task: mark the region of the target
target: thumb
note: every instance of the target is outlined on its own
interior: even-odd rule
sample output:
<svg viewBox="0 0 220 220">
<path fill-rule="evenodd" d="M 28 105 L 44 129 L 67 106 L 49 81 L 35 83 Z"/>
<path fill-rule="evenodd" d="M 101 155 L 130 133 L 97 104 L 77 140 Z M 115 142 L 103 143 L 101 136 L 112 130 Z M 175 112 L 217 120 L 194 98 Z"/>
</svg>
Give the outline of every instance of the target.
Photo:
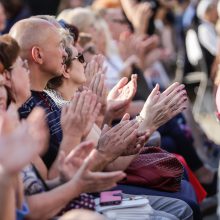
<svg viewBox="0 0 220 220">
<path fill-rule="evenodd" d="M 149 96 L 149 98 L 152 98 L 158 94 L 159 90 L 159 85 L 158 82 L 152 91 Z"/>
<path fill-rule="evenodd" d="M 81 171 L 84 172 L 87 170 L 89 170 L 90 164 L 91 166 L 92 161 L 90 156 L 87 156 L 83 162 L 80 168 Z"/>
<path fill-rule="evenodd" d="M 58 166 L 60 166 L 64 164 L 66 154 L 65 153 L 62 149 L 59 153 L 58 160 Z"/>
<path fill-rule="evenodd" d="M 131 76 L 131 80 L 136 81 L 137 81 L 137 74 L 132 74 Z"/>
</svg>

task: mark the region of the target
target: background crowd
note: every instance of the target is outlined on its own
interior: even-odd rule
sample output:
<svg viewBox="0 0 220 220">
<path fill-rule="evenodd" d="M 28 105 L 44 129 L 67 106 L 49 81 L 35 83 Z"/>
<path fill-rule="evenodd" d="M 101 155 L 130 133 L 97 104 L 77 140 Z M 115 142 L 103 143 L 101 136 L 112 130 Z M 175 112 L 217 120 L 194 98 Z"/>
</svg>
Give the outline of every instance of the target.
<svg viewBox="0 0 220 220">
<path fill-rule="evenodd" d="M 220 48 L 219 44 L 220 24 L 220 2 L 216 0 L 19 0 L 0 0 L 0 173 L 0 219 L 109 219 L 108 213 L 98 213 L 94 198 L 100 198 L 100 193 L 109 190 L 122 190 L 123 195 L 146 195 L 151 209 L 146 210 L 146 219 L 201 219 L 208 213 L 217 213 L 217 189 L 220 148 L 214 141 L 209 138 L 199 123 L 199 114 L 210 102 L 206 103 L 207 90 L 215 108 L 216 120 L 220 119 L 220 70 Z"/>
</svg>

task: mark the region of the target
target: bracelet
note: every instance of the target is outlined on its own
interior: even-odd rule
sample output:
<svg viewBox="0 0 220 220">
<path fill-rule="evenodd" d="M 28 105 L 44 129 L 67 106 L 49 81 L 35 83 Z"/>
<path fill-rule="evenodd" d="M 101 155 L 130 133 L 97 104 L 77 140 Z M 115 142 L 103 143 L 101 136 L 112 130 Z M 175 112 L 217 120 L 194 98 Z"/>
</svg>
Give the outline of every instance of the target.
<svg viewBox="0 0 220 220">
<path fill-rule="evenodd" d="M 135 118 L 139 124 L 143 122 L 144 120 L 145 119 L 141 116 L 139 115 L 135 117 Z"/>
</svg>

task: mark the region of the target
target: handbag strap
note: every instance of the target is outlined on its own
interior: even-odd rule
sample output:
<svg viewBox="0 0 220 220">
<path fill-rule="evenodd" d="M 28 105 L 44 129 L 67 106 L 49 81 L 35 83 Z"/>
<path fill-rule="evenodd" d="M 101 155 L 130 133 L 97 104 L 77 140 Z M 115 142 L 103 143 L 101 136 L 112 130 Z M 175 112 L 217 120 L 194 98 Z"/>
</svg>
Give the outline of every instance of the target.
<svg viewBox="0 0 220 220">
<path fill-rule="evenodd" d="M 37 169 L 34 164 L 32 164 L 33 168 L 34 171 L 37 177 L 39 178 L 43 185 L 45 189 L 45 191 L 49 191 L 50 190 L 44 179 L 42 177 Z"/>
</svg>

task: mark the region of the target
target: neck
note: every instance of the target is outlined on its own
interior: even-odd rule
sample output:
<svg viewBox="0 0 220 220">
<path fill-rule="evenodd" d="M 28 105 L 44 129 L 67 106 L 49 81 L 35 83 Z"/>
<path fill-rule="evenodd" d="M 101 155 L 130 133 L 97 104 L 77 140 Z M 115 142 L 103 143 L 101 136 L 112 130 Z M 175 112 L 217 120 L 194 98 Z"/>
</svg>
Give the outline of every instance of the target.
<svg viewBox="0 0 220 220">
<path fill-rule="evenodd" d="M 21 98 L 16 97 L 16 101 L 15 104 L 17 107 L 18 108 L 19 108 L 30 98 L 31 94 L 30 92 L 29 96 Z"/>
<path fill-rule="evenodd" d="M 31 90 L 36 91 L 43 91 L 45 88 L 47 83 L 50 79 L 51 77 L 48 76 L 48 73 L 43 73 L 45 72 L 40 71 L 38 67 L 29 65 L 30 73 L 30 84 Z"/>
<path fill-rule="evenodd" d="M 80 86 L 73 83 L 69 81 L 71 80 L 63 80 L 63 83 L 62 84 L 57 90 L 60 94 L 64 100 L 69 101 L 71 100 L 75 92 L 78 90 L 79 87 Z"/>
</svg>

